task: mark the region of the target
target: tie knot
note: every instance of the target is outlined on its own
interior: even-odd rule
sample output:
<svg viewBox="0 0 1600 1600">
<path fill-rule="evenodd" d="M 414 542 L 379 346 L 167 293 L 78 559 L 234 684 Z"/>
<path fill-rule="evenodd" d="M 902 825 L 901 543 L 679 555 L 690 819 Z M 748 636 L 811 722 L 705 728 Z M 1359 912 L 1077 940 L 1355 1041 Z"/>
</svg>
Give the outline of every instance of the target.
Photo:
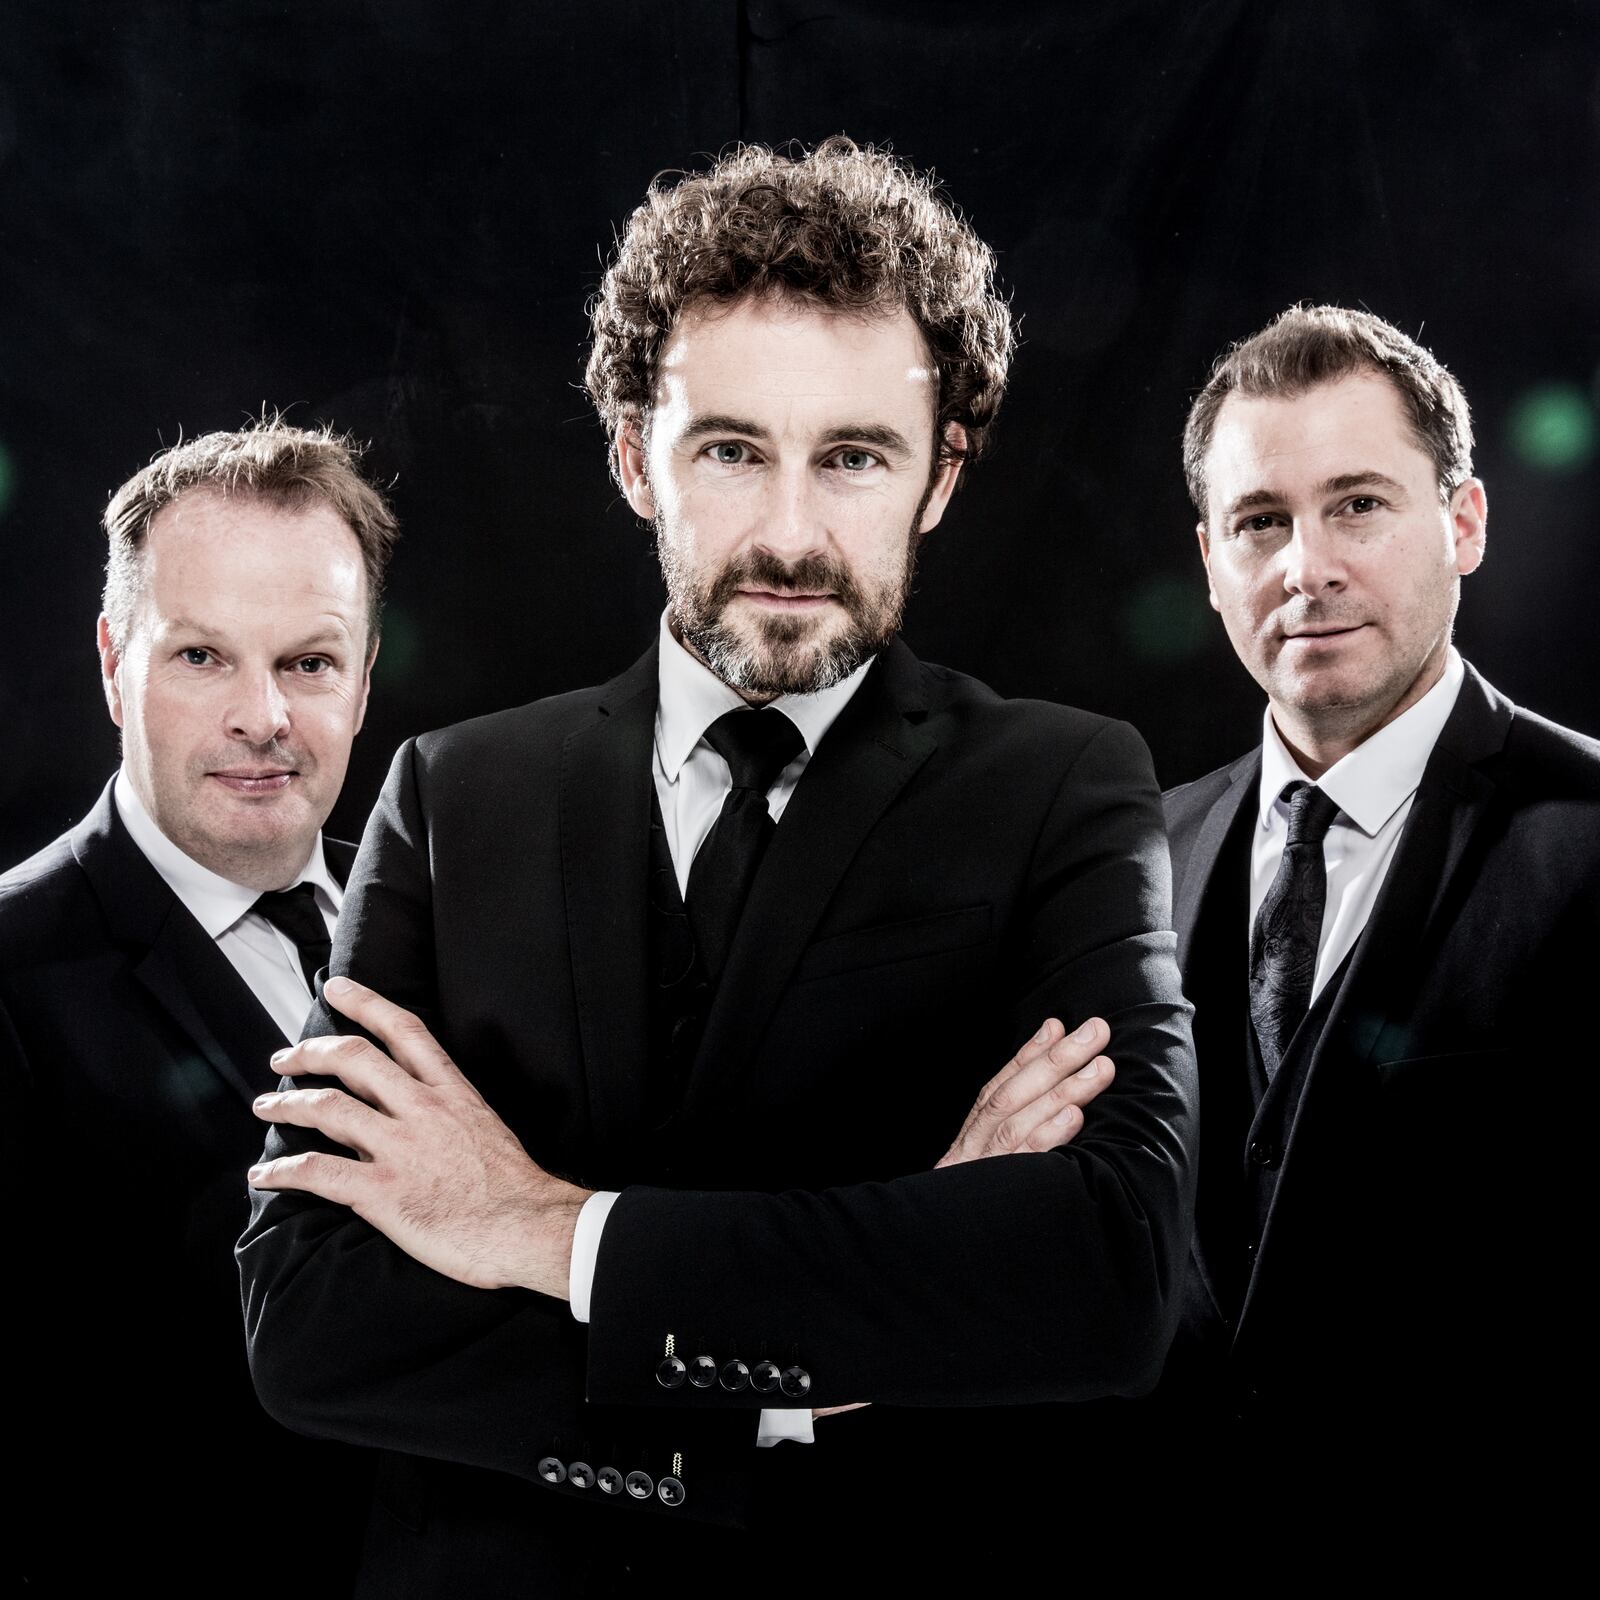
<svg viewBox="0 0 1600 1600">
<path fill-rule="evenodd" d="M 780 711 L 769 707 L 757 710 L 739 709 L 723 714 L 705 731 L 706 742 L 729 764 L 734 789 L 749 789 L 764 795 L 786 766 L 804 749 L 804 739 L 796 725 Z"/>
<path fill-rule="evenodd" d="M 315 901 L 315 886 L 309 882 L 302 882 L 287 890 L 266 892 L 260 895 L 250 909 L 280 930 L 298 946 L 328 941 L 327 925 Z"/>
<path fill-rule="evenodd" d="M 1305 843 L 1321 844 L 1339 810 L 1337 803 L 1324 791 L 1312 784 L 1298 781 L 1286 786 L 1280 797 L 1288 800 L 1290 809 L 1286 848 Z"/>
</svg>

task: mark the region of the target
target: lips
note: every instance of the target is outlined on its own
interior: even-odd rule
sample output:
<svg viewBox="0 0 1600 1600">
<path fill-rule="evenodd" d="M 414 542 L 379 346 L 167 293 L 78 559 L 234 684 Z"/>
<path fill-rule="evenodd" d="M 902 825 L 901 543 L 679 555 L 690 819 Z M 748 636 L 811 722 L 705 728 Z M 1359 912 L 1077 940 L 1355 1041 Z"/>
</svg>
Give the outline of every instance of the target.
<svg viewBox="0 0 1600 1600">
<path fill-rule="evenodd" d="M 1366 623 L 1354 623 L 1341 625 L 1333 624 L 1312 625 L 1291 631 L 1284 629 L 1283 636 L 1286 641 L 1297 640 L 1311 642 L 1341 638 L 1359 631 L 1364 627 Z"/>
<path fill-rule="evenodd" d="M 282 792 L 298 774 L 295 769 L 273 769 L 245 768 L 212 771 L 207 775 L 233 792 L 242 796 L 268 796 Z"/>
<path fill-rule="evenodd" d="M 740 597 L 757 604 L 784 609 L 807 609 L 832 600 L 836 597 L 831 591 L 808 592 L 802 591 L 777 591 L 743 588 L 738 591 Z"/>
</svg>

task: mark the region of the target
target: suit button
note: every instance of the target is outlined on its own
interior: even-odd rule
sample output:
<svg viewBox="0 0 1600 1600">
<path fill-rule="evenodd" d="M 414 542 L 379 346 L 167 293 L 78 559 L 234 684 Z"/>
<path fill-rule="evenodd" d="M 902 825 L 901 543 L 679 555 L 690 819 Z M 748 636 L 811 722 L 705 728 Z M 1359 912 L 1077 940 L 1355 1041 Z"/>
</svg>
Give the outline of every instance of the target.
<svg viewBox="0 0 1600 1600">
<path fill-rule="evenodd" d="M 731 1393 L 739 1393 L 750 1384 L 750 1370 L 741 1360 L 734 1358 L 725 1363 L 719 1372 L 719 1382 L 722 1388 Z"/>
<path fill-rule="evenodd" d="M 540 1477 L 549 1484 L 559 1484 L 567 1478 L 567 1468 L 558 1458 L 547 1456 L 539 1461 L 537 1468 Z"/>
<path fill-rule="evenodd" d="M 570 1486 L 580 1489 L 586 1489 L 594 1484 L 596 1475 L 593 1468 L 583 1461 L 574 1461 L 567 1467 L 567 1480 Z"/>
<path fill-rule="evenodd" d="M 674 1507 L 682 1504 L 686 1496 L 686 1491 L 680 1480 L 675 1477 L 669 1476 L 662 1478 L 657 1486 L 657 1496 L 664 1504 Z"/>
<path fill-rule="evenodd" d="M 675 1356 L 668 1356 L 659 1363 L 656 1369 L 656 1379 L 662 1387 L 671 1390 L 681 1387 L 685 1381 L 686 1369 L 685 1363 Z"/>
<path fill-rule="evenodd" d="M 1247 1152 L 1248 1160 L 1258 1168 L 1269 1169 L 1277 1167 L 1281 1159 L 1282 1152 L 1280 1146 L 1273 1140 L 1256 1140 L 1251 1142 Z"/>
<path fill-rule="evenodd" d="M 648 1474 L 639 1470 L 628 1473 L 625 1483 L 627 1493 L 632 1497 L 639 1500 L 645 1500 L 651 1497 L 655 1490 L 654 1482 Z"/>
<path fill-rule="evenodd" d="M 797 1365 L 791 1365 L 780 1373 L 780 1387 L 783 1394 L 790 1398 L 801 1398 L 809 1392 L 811 1381 L 809 1373 Z"/>
<path fill-rule="evenodd" d="M 603 1494 L 616 1496 L 623 1490 L 624 1480 L 621 1473 L 613 1467 L 603 1467 L 596 1473 L 596 1482 Z"/>
<path fill-rule="evenodd" d="M 701 1355 L 692 1359 L 688 1366 L 688 1380 L 693 1387 L 704 1390 L 714 1385 L 718 1378 L 718 1370 L 716 1360 L 708 1355 Z"/>
<path fill-rule="evenodd" d="M 750 1385 L 759 1394 L 769 1394 L 778 1389 L 781 1379 L 779 1369 L 770 1361 L 761 1361 L 750 1371 Z"/>
</svg>

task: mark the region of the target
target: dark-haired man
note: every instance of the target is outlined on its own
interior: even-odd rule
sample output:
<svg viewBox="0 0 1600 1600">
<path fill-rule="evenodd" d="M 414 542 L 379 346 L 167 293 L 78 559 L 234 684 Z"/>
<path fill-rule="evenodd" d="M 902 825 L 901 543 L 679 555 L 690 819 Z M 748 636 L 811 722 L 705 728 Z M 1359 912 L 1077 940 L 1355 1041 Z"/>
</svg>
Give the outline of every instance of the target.
<svg viewBox="0 0 1600 1600">
<path fill-rule="evenodd" d="M 610 1592 L 610 1584 L 689 1583 L 702 1593 L 813 1590 L 861 1535 L 889 1541 L 902 1580 L 953 1582 L 964 1555 L 936 1537 L 953 1507 L 983 1529 L 972 1566 L 990 1572 L 998 1510 L 1051 1492 L 1065 1445 L 1044 1403 L 1133 1391 L 1149 1384 L 1165 1347 L 1170 1292 L 1187 1231 L 1191 1082 L 1185 1007 L 1166 925 L 1166 856 L 1144 746 L 1126 726 L 1036 702 L 1006 702 L 894 640 L 917 547 L 943 515 L 964 461 L 978 457 L 999 403 L 1012 338 L 986 249 L 926 182 L 886 156 L 834 140 L 797 161 L 747 149 L 678 184 L 654 189 L 627 229 L 596 306 L 590 381 L 630 504 L 655 524 L 669 604 L 656 646 L 605 686 L 433 734 L 403 748 L 367 836 L 332 982 L 311 1038 L 282 1064 L 307 1090 L 289 1090 L 262 1105 L 277 1125 L 253 1182 L 263 1191 L 242 1250 L 252 1362 L 262 1397 L 286 1421 L 400 1451 L 383 1489 L 365 1577 L 375 1594 Z M 1037 1153 L 964 1160 L 1014 1146 L 994 1117 L 1026 1112 L 1054 1050 L 1062 1067 L 1083 1066 L 1108 1042 L 1117 1067 L 1074 1141 L 1076 1108 L 1058 1099 L 1034 1139 Z M 955 1149 L 939 1161 L 986 1068 L 1053 1019 L 1107 1018 L 1071 1040 L 1052 1022 L 985 1094 Z M 757 1449 L 781 1428 L 815 1442 Z M 348 1017 L 385 1043 L 336 1036 Z"/>
<path fill-rule="evenodd" d="M 104 518 L 111 548 L 98 639 L 108 707 L 122 735 L 122 768 L 72 832 L 0 878 L 0 1063 L 11 1307 L 4 1334 L 13 1466 L 6 1573 L 32 1594 L 109 1593 L 137 1577 L 170 1594 L 217 1594 L 250 1565 L 249 1518 L 306 1472 L 362 1481 L 353 1457 L 294 1438 L 260 1412 L 246 1371 L 231 1247 L 247 1211 L 244 1175 L 260 1143 L 251 1101 L 274 1082 L 268 1058 L 299 1032 L 311 1001 L 310 976 L 324 961 L 353 851 L 321 836 L 366 705 L 382 579 L 396 528 L 385 502 L 362 478 L 346 440 L 269 422 L 241 433 L 206 434 L 163 453 L 114 494 Z M 328 1521 L 308 1539 L 321 1593 L 347 1592 L 354 1572 L 354 1531 Z"/>
<path fill-rule="evenodd" d="M 1373 315 L 1325 306 L 1293 309 L 1222 357 L 1190 413 L 1184 451 L 1211 598 L 1241 659 L 1268 697 L 1260 748 L 1167 796 L 1181 960 L 1195 1012 L 1207 1134 L 1183 1320 L 1159 1396 L 1193 1492 L 1225 1500 L 1209 1531 L 1236 1548 L 1241 1509 L 1339 1530 L 1325 1555 L 1362 1559 L 1382 1526 L 1437 1562 L 1439 1522 L 1469 1561 L 1516 1540 L 1521 1563 L 1540 1559 L 1552 1529 L 1525 1520 L 1547 1481 L 1541 1439 L 1573 1401 L 1568 1288 L 1584 1239 L 1575 1174 L 1555 1130 L 1581 1094 L 1573 1013 L 1600 937 L 1600 745 L 1516 707 L 1459 658 L 1450 641 L 1461 581 L 1484 557 L 1487 500 L 1472 467 L 1472 430 L 1461 386 L 1430 353 Z"/>
</svg>

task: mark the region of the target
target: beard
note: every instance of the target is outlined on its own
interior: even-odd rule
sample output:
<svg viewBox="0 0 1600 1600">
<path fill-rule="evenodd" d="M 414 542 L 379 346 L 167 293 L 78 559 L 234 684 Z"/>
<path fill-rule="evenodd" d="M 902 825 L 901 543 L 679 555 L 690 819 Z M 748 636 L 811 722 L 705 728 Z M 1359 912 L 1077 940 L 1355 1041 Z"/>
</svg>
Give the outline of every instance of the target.
<svg viewBox="0 0 1600 1600">
<path fill-rule="evenodd" d="M 760 547 L 736 558 L 709 577 L 693 569 L 658 526 L 656 543 L 668 597 L 669 612 L 676 634 L 724 682 L 745 694 L 775 695 L 818 692 L 842 681 L 895 638 L 914 579 L 920 506 L 898 571 L 873 584 L 864 583 L 838 558 L 811 554 L 790 565 Z M 729 609 L 742 588 L 758 588 L 780 593 L 828 593 L 843 615 L 842 626 L 832 605 L 821 615 L 761 615 L 731 619 Z"/>
</svg>

